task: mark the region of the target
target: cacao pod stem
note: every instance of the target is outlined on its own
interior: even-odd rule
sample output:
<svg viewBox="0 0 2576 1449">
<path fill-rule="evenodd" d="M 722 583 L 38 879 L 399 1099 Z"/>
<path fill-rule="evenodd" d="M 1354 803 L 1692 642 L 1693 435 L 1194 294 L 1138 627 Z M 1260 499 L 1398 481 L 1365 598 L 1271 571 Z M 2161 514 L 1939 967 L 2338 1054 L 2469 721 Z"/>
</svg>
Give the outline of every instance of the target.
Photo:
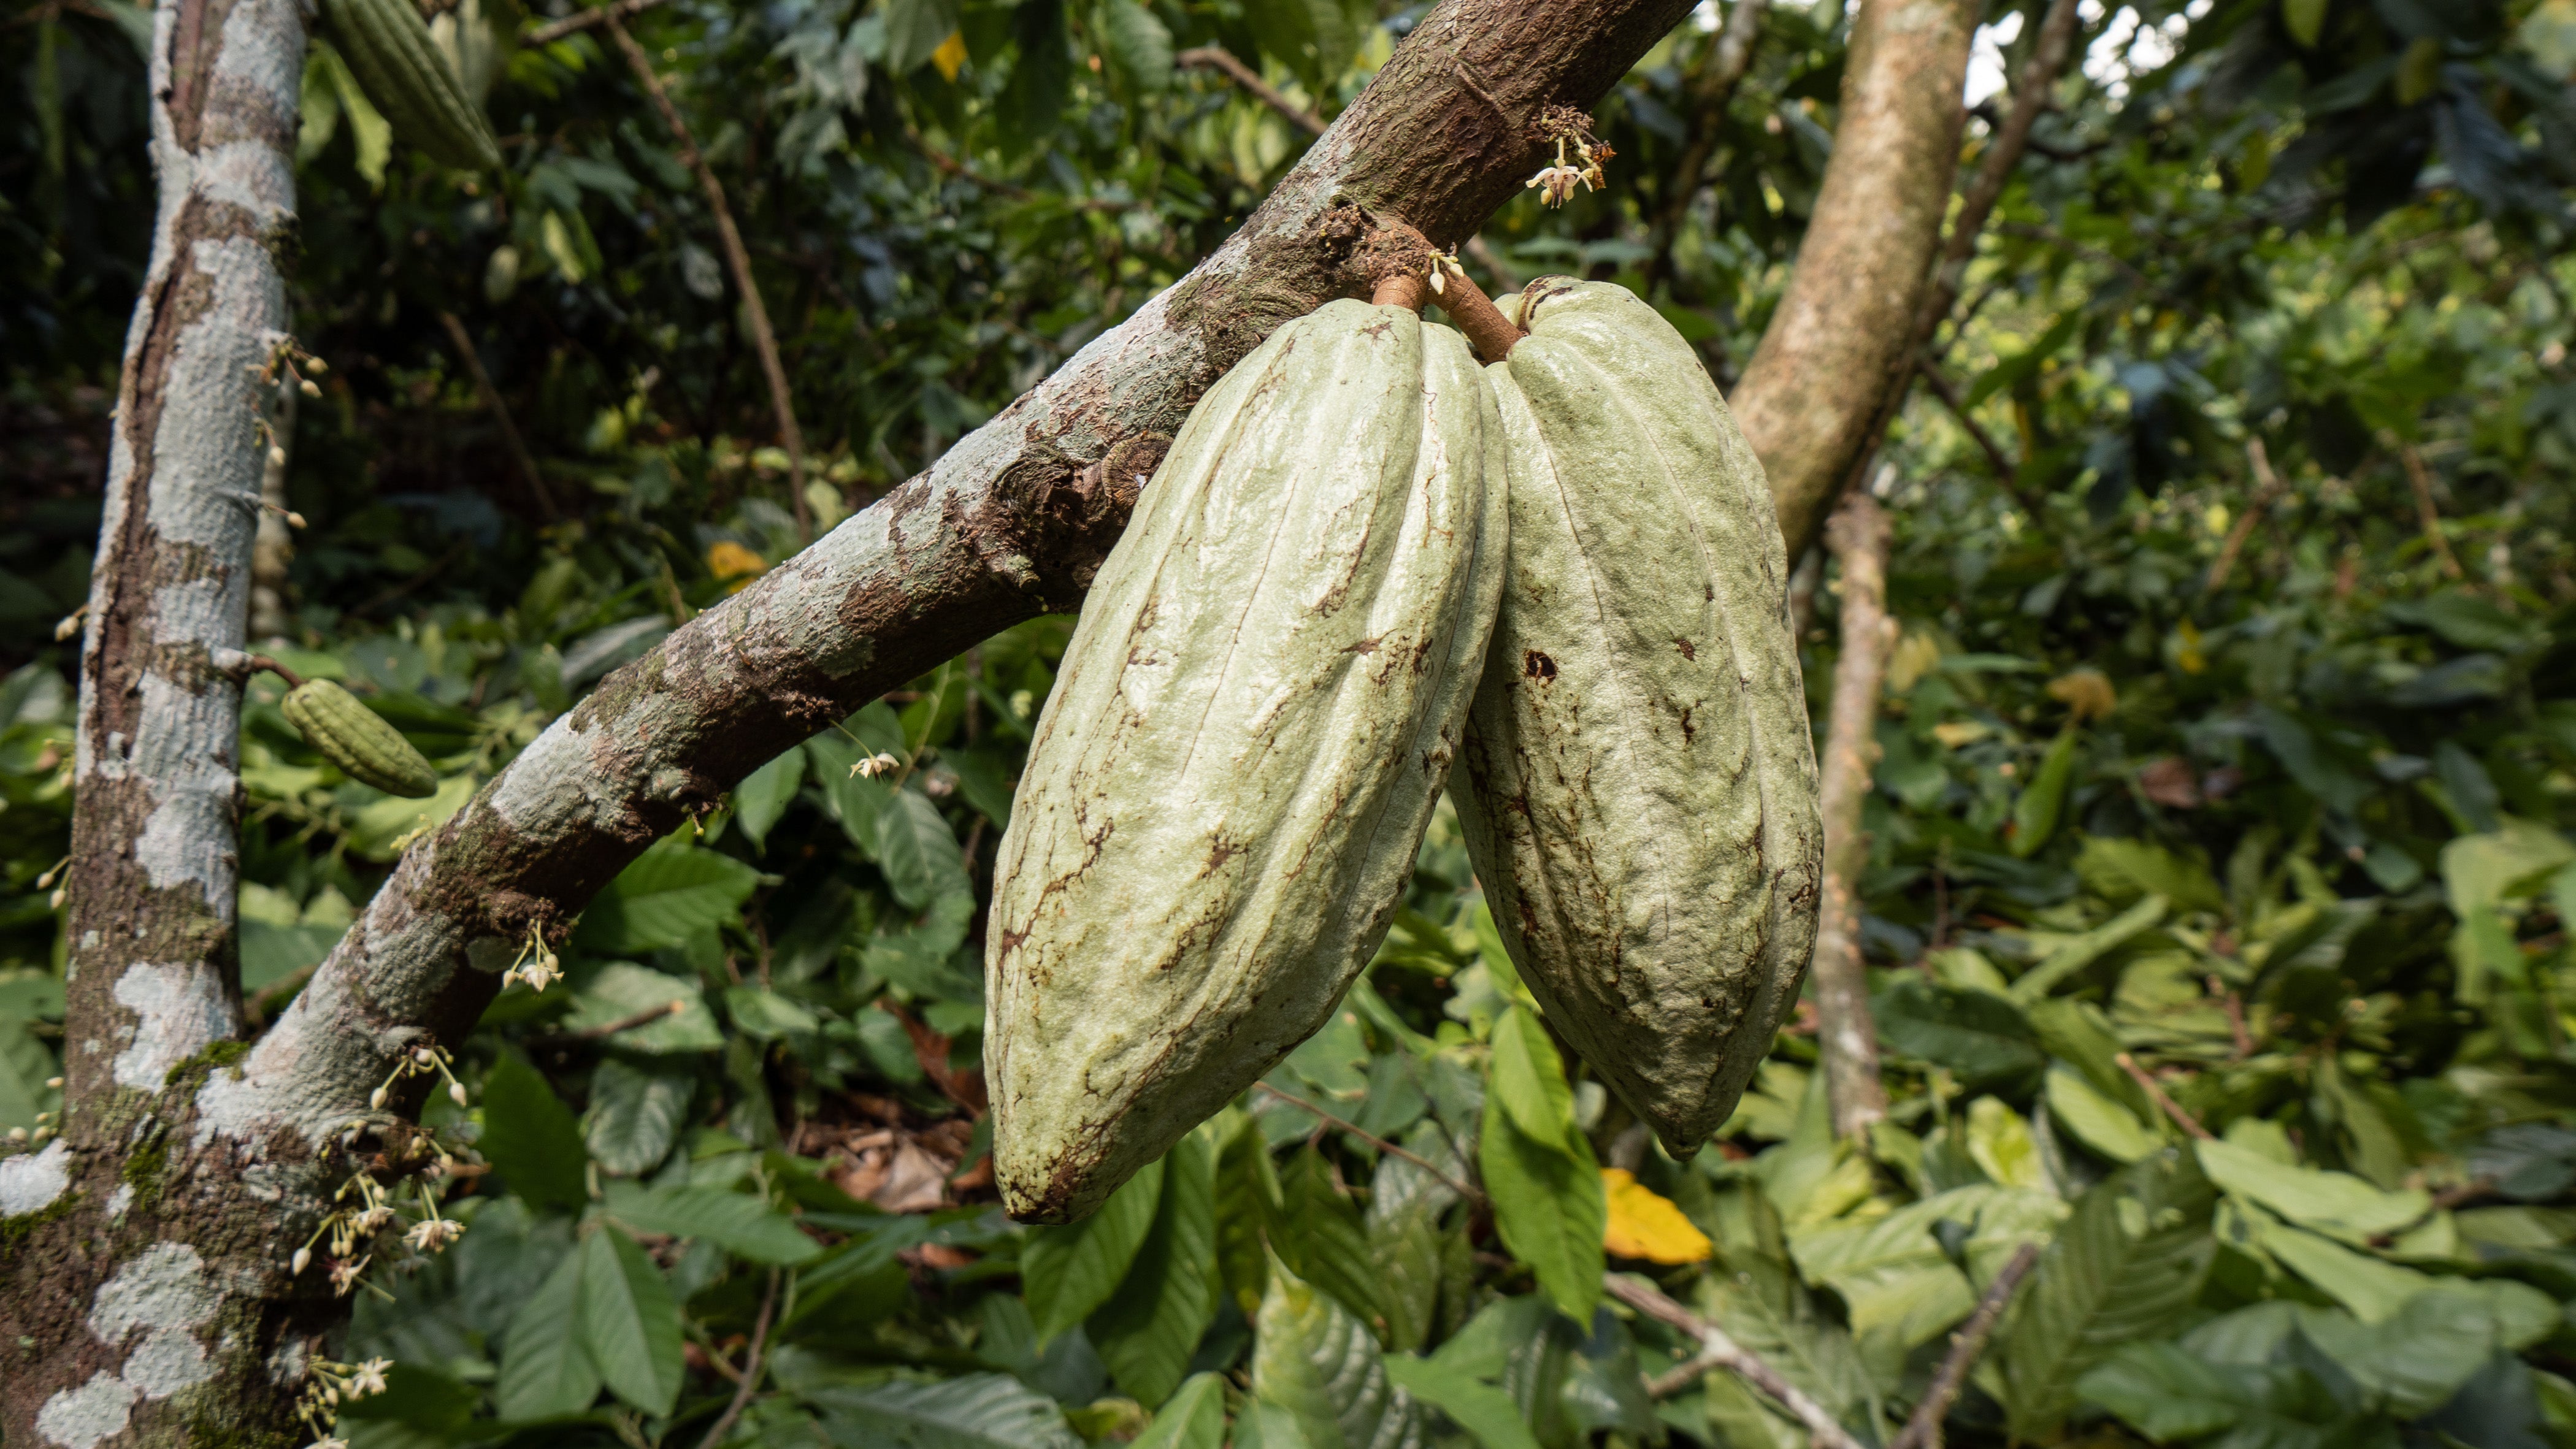
<svg viewBox="0 0 2576 1449">
<path fill-rule="evenodd" d="M 1525 334 L 1519 326 L 1504 316 L 1487 295 L 1460 269 L 1447 271 L 1439 300 L 1440 304 L 1474 349 L 1479 359 L 1489 365 L 1504 360 Z"/>
</svg>

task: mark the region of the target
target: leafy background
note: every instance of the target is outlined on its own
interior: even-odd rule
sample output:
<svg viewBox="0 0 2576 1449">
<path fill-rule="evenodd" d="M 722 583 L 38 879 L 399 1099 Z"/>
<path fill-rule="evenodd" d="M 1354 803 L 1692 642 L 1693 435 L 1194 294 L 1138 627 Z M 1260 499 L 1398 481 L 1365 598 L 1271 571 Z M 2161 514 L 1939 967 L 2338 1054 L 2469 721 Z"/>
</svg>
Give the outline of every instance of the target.
<svg viewBox="0 0 2576 1449">
<path fill-rule="evenodd" d="M 2201 1 L 2088 10 L 2081 48 L 1937 344 L 1957 408 L 1918 393 L 1872 483 L 1899 521 L 1892 604 L 1903 626 L 1880 723 L 1865 926 L 1894 1114 L 1859 1142 L 1828 1131 L 1810 1012 L 1788 1024 L 1720 1144 L 1671 1162 L 1554 1040 L 1501 956 L 1452 822 L 1436 822 L 1389 941 L 1328 1028 L 1079 1227 L 1022 1230 L 992 1205 L 981 1080 L 980 902 L 1026 740 L 1070 621 L 1041 619 L 993 639 L 761 769 L 715 815 L 652 848 L 585 913 L 553 989 L 508 991 L 457 1053 L 471 1106 L 430 1099 L 455 1165 L 432 1189 L 469 1231 L 442 1255 L 381 1245 L 339 1358 L 393 1360 L 389 1391 L 348 1406 L 342 1429 L 360 1445 L 670 1443 L 731 1441 L 866 1446 L 1801 1445 L 1807 1432 L 1730 1374 L 1662 1376 L 1698 1345 L 1602 1296 L 1603 1268 L 1645 1275 L 1764 1357 L 1867 1444 L 1892 1438 L 1975 1299 L 2026 1243 L 2041 1255 L 1950 1419 L 1954 1440 L 2305 1446 L 2576 1443 L 2576 1127 L 2566 922 L 2576 918 L 2576 588 L 2565 482 L 2576 453 L 2566 189 L 2576 178 L 2576 2 Z M 281 659 L 355 688 L 439 764 L 433 800 L 384 798 L 305 749 L 261 683 L 246 710 L 242 985 L 272 1016 L 418 829 L 453 811 L 600 677 L 798 546 L 783 457 L 705 207 L 648 103 L 593 31 L 532 47 L 509 0 L 465 0 L 443 33 L 487 85 L 507 173 L 470 179 L 410 154 L 318 57 L 307 84 L 298 334 L 331 367 L 296 424 L 288 497 L 302 516 Z M 1324 0 L 679 3 L 632 19 L 733 195 L 817 455 L 806 504 L 825 526 L 887 489 L 1188 267 L 1292 164 L 1306 133 L 1177 54 L 1220 44 L 1329 118 L 1422 12 Z M 139 12 L 114 0 L 49 0 L 0 28 L 0 294 L 8 489 L 0 512 L 0 1125 L 38 1133 L 59 1105 L 61 915 L 41 877 L 67 849 L 73 658 L 50 627 L 84 598 L 117 352 L 149 225 Z M 1649 296 L 1731 383 L 1777 300 L 1830 144 L 1848 17 L 1824 0 L 1772 9 L 1744 85 L 1708 103 L 1714 8 L 1649 55 L 1601 110 L 1612 184 L 1555 214 L 1518 201 L 1485 234 L 1504 265 L 1617 279 Z M 459 320 L 564 510 L 536 506 L 438 315 Z M 2036 33 L 2037 8 L 1995 3 L 1973 86 L 1983 103 Z M 1818 714 L 1833 660 L 1833 584 L 1804 577 Z"/>
</svg>

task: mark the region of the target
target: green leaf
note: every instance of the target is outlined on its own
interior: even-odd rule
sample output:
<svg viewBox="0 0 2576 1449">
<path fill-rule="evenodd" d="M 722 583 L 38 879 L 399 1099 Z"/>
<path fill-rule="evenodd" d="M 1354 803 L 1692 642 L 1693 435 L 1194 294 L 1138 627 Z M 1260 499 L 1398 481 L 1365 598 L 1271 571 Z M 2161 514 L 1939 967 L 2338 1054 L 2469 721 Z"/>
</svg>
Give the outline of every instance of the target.
<svg viewBox="0 0 2576 1449">
<path fill-rule="evenodd" d="M 1084 1449 L 1084 1441 L 1072 1431 L 1055 1401 L 1004 1374 L 977 1373 L 933 1381 L 895 1379 L 858 1387 L 837 1386 L 808 1391 L 802 1396 L 825 1412 L 824 1430 L 831 1442 L 846 1449 Z"/>
<path fill-rule="evenodd" d="M 1388 1326 L 1380 1288 L 1380 1271 L 1356 1209 L 1335 1182 L 1333 1172 L 1319 1150 L 1309 1146 L 1279 1178 L 1280 1199 L 1277 1211 L 1265 1224 L 1269 1245 L 1303 1280 L 1326 1293 L 1384 1338 Z"/>
<path fill-rule="evenodd" d="M 1263 1131 L 1255 1120 L 1230 1107 L 1212 1123 L 1219 1146 L 1215 1194 L 1216 1248 L 1220 1281 L 1246 1317 L 1256 1312 L 1266 1288 L 1267 1260 L 1263 1229 L 1280 1215 L 1281 1190 Z"/>
<path fill-rule="evenodd" d="M 623 962 L 607 964 L 582 988 L 564 1025 L 573 1031 L 600 1030 L 629 1021 L 646 1012 L 662 1007 L 663 1015 L 616 1033 L 612 1040 L 619 1050 L 650 1053 L 672 1053 L 717 1050 L 726 1042 L 696 983 Z"/>
<path fill-rule="evenodd" d="M 856 767 L 879 751 L 836 731 L 828 731 L 806 742 L 805 747 L 827 814 L 841 826 L 846 837 L 872 860 L 877 850 L 877 819 L 897 793 L 887 779 L 859 775 Z"/>
<path fill-rule="evenodd" d="M 629 1178 L 649 1171 L 663 1160 L 676 1140 L 695 1086 L 692 1077 L 646 1071 L 614 1058 L 603 1060 L 592 1076 L 584 1129 L 585 1146 L 604 1172 Z"/>
<path fill-rule="evenodd" d="M 643 1249 L 622 1233 L 604 1227 L 588 1236 L 577 1253 L 580 1272 L 579 1312 L 582 1341 L 606 1388 L 630 1405 L 649 1414 L 667 1415 L 675 1404 L 683 1374 L 683 1349 L 679 1307 L 665 1278 Z"/>
<path fill-rule="evenodd" d="M 770 1041 L 791 1035 L 810 1036 L 818 1030 L 819 1023 L 811 1011 L 787 997 L 753 984 L 728 988 L 725 994 L 726 1015 L 736 1030 L 757 1040 Z"/>
<path fill-rule="evenodd" d="M 1576 1322 L 1588 1322 L 1601 1294 L 1608 1204 L 1588 1141 L 1573 1127 L 1570 1092 L 1557 1053 L 1535 1016 L 1516 1006 L 1497 1022 L 1479 1156 L 1498 1231 L 1511 1254 L 1530 1266 L 1547 1298 Z"/>
<path fill-rule="evenodd" d="M 866 968 L 881 978 L 918 996 L 939 1000 L 981 1002 L 984 988 L 979 959 L 960 951 L 976 908 L 971 892 L 961 889 L 934 899 L 917 924 L 879 934 L 869 940 L 861 957 Z"/>
<path fill-rule="evenodd" d="M 350 120 L 356 151 L 356 170 L 372 189 L 382 189 L 390 156 L 392 137 L 391 123 L 362 91 L 342 57 L 317 37 L 308 41 L 315 51 L 315 59 L 321 62 L 340 110 Z"/>
<path fill-rule="evenodd" d="M 1178 1389 L 1203 1334 L 1214 1318 L 1218 1302 L 1214 1194 L 1214 1154 L 1196 1134 L 1184 1137 L 1162 1158 L 1163 1178 L 1154 1224 L 1111 1298 L 1088 1317 L 1085 1332 L 1122 1391 L 1150 1408 L 1164 1403 Z"/>
<path fill-rule="evenodd" d="M 2282 15 L 2285 29 L 2300 46 L 2313 49 L 2319 43 L 2330 0 L 2282 0 Z"/>
<path fill-rule="evenodd" d="M 1417 1358 L 1408 1353 L 1390 1352 L 1383 1356 L 1389 1379 L 1419 1401 L 1431 1405 L 1467 1432 L 1482 1449 L 1541 1449 L 1510 1395 L 1432 1360 Z"/>
<path fill-rule="evenodd" d="M 740 905 L 758 885 L 759 872 L 748 864 L 712 850 L 698 849 L 686 839 L 671 837 L 654 844 L 618 875 L 584 912 L 575 938 L 584 950 L 610 954 L 643 951 L 678 945 L 709 927 L 734 919 Z"/>
<path fill-rule="evenodd" d="M 2068 1130 L 2083 1144 L 2122 1164 L 2135 1162 L 2162 1149 L 2163 1139 L 2124 1105 L 2097 1090 L 2083 1073 L 2061 1063 L 2051 1064 L 2044 1089 L 2052 1125 Z"/>
<path fill-rule="evenodd" d="M 1257 1315 L 1251 1379 L 1255 1398 L 1286 1410 L 1312 1449 L 1360 1449 L 1397 1443 L 1417 1432 L 1411 1398 L 1390 1379 L 1374 1333 L 1332 1297 L 1311 1287 L 1275 1258 L 1270 1265 L 1268 1287 Z"/>
<path fill-rule="evenodd" d="M 2094 836 L 2086 838 L 2074 866 L 2085 888 L 2116 903 L 2130 903 L 2147 894 L 2163 895 L 2178 911 L 2224 911 L 2226 899 L 2205 862 L 2187 858 L 2151 841 Z"/>
<path fill-rule="evenodd" d="M 960 14 L 956 0 L 892 0 L 885 10 L 885 66 L 892 75 L 903 76 L 927 61 L 950 34 L 958 31 Z"/>
<path fill-rule="evenodd" d="M 1244 8 L 1245 19 L 1264 56 L 1279 62 L 1315 90 L 1339 77 L 1362 39 L 1348 12 L 1334 0 L 1251 0 Z"/>
<path fill-rule="evenodd" d="M 2150 1340 L 2120 1346 L 2104 1363 L 2084 1375 L 2077 1386 L 2080 1396 L 2111 1411 L 2155 1441 L 2167 1443 L 2203 1437 L 2238 1423 L 2254 1400 L 2241 1370 L 2206 1362 L 2168 1341 Z"/>
<path fill-rule="evenodd" d="M 706 1240 L 752 1262 L 791 1267 L 817 1259 L 823 1250 L 797 1226 L 795 1220 L 773 1210 L 760 1196 L 715 1188 L 663 1187 L 647 1190 L 631 1184 L 610 1184 L 606 1200 L 610 1215 L 637 1231 Z"/>
<path fill-rule="evenodd" d="M 2292 1223 L 2357 1246 L 2371 1246 L 2372 1240 L 2402 1231 L 2428 1217 L 2434 1209 L 2431 1197 L 2421 1190 L 2387 1191 L 2355 1175 L 2280 1164 L 2254 1151 L 2222 1140 L 2197 1143 L 2200 1166 L 2216 1186 L 2262 1205 Z"/>
<path fill-rule="evenodd" d="M 755 847 L 765 846 L 765 837 L 795 798 L 805 775 L 806 753 L 800 748 L 790 748 L 747 776 L 733 791 L 734 822 Z"/>
<path fill-rule="evenodd" d="M 2026 859 L 2044 847 L 2054 833 L 2073 772 L 2079 731 L 2070 723 L 2052 742 L 2030 784 L 2022 791 L 2015 804 L 2012 817 L 2013 829 L 2009 844 L 2011 855 Z"/>
<path fill-rule="evenodd" d="M 57 1112 L 61 1107 L 61 1091 L 45 1084 L 61 1072 L 51 1051 L 28 1028 L 23 1020 L 0 1017 L 0 1132 L 19 1127 L 31 1131 L 38 1126 L 37 1114 Z"/>
<path fill-rule="evenodd" d="M 1222 1449 L 1225 1427 L 1223 1376 L 1205 1371 L 1189 1378 L 1155 1413 L 1150 1426 L 1132 1443 L 1132 1449 Z"/>
<path fill-rule="evenodd" d="M 2176 1152 L 2138 1164 L 2087 1192 L 2044 1256 L 2000 1342 L 2006 1408 L 2015 1437 L 2040 1442 L 2052 1437 L 2074 1405 L 2077 1381 L 2117 1346 L 2167 1333 L 2189 1310 L 2216 1247 L 2207 1225 L 2213 1195 L 2206 1181 L 2187 1158 Z"/>
<path fill-rule="evenodd" d="M 580 1212 L 588 1203 L 584 1169 L 587 1158 L 583 1138 L 573 1116 L 543 1076 L 516 1055 L 504 1054 L 486 1079 L 483 1090 L 483 1132 L 475 1144 L 520 1197 L 537 1206 L 565 1212 Z"/>
<path fill-rule="evenodd" d="M 1874 999 L 1873 1010 L 1882 1038 L 1898 1053 L 1951 1070 L 1963 1084 L 1972 1087 L 2021 1079 L 2042 1069 L 2045 1060 L 2030 1023 L 2009 1000 L 1978 990 L 1947 986 L 1908 973 L 1898 979 Z"/>
<path fill-rule="evenodd" d="M 2161 922 L 2171 905 L 2162 895 L 2150 894 L 2112 920 L 2063 943 L 2011 984 L 2011 999 L 2026 1006 L 2041 999 L 2062 982 Z"/>
<path fill-rule="evenodd" d="M 587 1351 L 580 1328 L 582 1256 L 578 1251 L 565 1254 L 554 1269 L 511 1315 L 503 1339 L 497 1387 L 499 1411 L 505 1420 L 524 1421 L 580 1412 L 590 1406 L 601 1388 L 601 1378 Z"/>
<path fill-rule="evenodd" d="M 1127 77 L 1143 90 L 1159 90 L 1169 83 L 1173 69 L 1173 40 L 1166 26 L 1135 0 L 1104 0 L 1098 11 L 1107 54 Z"/>
<path fill-rule="evenodd" d="M 960 795 L 998 828 L 1007 828 L 1014 796 L 1014 772 L 1006 753 L 992 746 L 974 746 L 961 749 L 944 749 L 940 758 L 958 778 Z"/>
<path fill-rule="evenodd" d="M 1164 1163 L 1158 1158 L 1125 1183 L 1090 1217 L 1073 1225 L 1032 1227 L 1022 1251 L 1021 1267 L 1025 1296 L 1041 1340 L 1049 1339 L 1078 1324 L 1112 1298 L 1128 1272 L 1153 1225 L 1160 1206 Z"/>
<path fill-rule="evenodd" d="M 910 910 L 923 910 L 941 896 L 967 892 L 962 853 L 953 832 L 933 801 L 913 790 L 899 791 L 877 818 L 877 860 L 897 901 Z"/>
</svg>

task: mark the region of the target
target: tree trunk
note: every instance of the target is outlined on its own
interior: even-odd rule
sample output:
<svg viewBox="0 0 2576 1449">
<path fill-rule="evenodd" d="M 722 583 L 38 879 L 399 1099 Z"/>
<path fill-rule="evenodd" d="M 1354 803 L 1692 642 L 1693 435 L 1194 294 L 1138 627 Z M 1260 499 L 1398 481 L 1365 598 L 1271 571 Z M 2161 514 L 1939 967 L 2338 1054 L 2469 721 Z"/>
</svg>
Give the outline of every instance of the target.
<svg viewBox="0 0 2576 1449">
<path fill-rule="evenodd" d="M 298 1305 L 287 1302 L 273 1204 L 238 1142 L 205 1138 L 185 1093 L 167 1089 L 242 1031 L 234 934 L 238 855 L 239 669 L 268 442 L 261 420 L 289 341 L 281 257 L 294 243 L 294 160 L 305 34 L 298 0 L 165 0 L 155 15 L 150 141 L 161 198 L 149 269 L 128 334 L 82 658 L 69 897 L 64 1137 L 0 1163 L 0 1331 L 14 1342 L 0 1402 L 9 1443 L 70 1446 L 282 1439 L 292 1429 L 282 1405 L 300 1379 Z"/>
<path fill-rule="evenodd" d="M 156 84 L 165 227 L 135 328 L 84 683 L 70 1038 L 72 1142 L 0 1161 L 5 1331 L 29 1339 L 0 1391 L 9 1443 L 290 1443 L 293 1395 L 341 1306 L 287 1264 L 352 1172 L 398 1159 L 425 1082 L 413 1079 L 377 1111 L 368 1100 L 410 1046 L 462 1042 L 532 927 L 554 936 L 637 854 L 779 751 L 1015 621 L 1077 603 L 1171 432 L 1203 389 L 1280 323 L 1472 236 L 1548 151 L 1537 121 L 1547 106 L 1591 107 L 1689 9 L 1688 0 L 1445 0 L 1247 223 L 1205 262 L 915 478 L 606 681 L 441 828 L 420 840 L 272 1031 L 244 1046 L 232 943 L 238 686 L 216 671 L 241 640 L 261 450 L 252 434 L 259 365 L 282 339 L 283 290 L 267 249 L 289 220 L 301 30 L 294 0 L 166 0 L 159 55 L 191 58 Z M 200 109 L 211 139 L 234 142 L 202 198 L 194 163 Z"/>
<path fill-rule="evenodd" d="M 1871 850 L 1861 820 L 1879 752 L 1874 735 L 1884 674 L 1897 630 L 1885 611 L 1885 571 L 1891 535 L 1888 517 L 1866 490 L 1849 492 L 1825 529 L 1826 544 L 1840 565 L 1840 653 L 1836 663 L 1828 733 L 1821 763 L 1820 808 L 1825 835 L 1825 873 L 1812 971 L 1818 1011 L 1818 1037 L 1833 1128 L 1838 1136 L 1857 1136 L 1888 1112 L 1862 955 L 1859 883 Z"/>
<path fill-rule="evenodd" d="M 1729 402 L 1768 474 L 1790 559 L 1809 547 L 1910 358 L 1909 342 L 1958 167 L 1965 69 L 1981 6 L 1973 0 L 1869 0 L 1853 26 L 1834 148 L 1786 294 Z"/>
</svg>

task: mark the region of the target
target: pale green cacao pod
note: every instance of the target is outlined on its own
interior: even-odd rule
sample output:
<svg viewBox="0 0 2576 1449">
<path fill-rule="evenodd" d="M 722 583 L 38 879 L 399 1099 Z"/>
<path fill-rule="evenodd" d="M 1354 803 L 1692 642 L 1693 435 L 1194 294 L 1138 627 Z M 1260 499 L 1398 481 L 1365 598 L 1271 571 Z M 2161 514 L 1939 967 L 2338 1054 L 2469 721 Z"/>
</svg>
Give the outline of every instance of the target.
<svg viewBox="0 0 2576 1449">
<path fill-rule="evenodd" d="M 1616 285 L 1549 280 L 1519 299 L 1530 334 L 1490 370 L 1507 433 L 1511 556 L 1497 624 L 1451 793 L 1503 942 L 1551 1022 L 1677 1157 L 1693 1152 L 1728 1116 L 1796 995 L 1810 956 L 1822 870 L 1816 770 L 1785 586 L 1784 550 L 1762 469 L 1692 350 L 1658 314 Z"/>
<path fill-rule="evenodd" d="M 986 948 L 990 1015 L 984 1056 L 995 1116 L 994 1159 L 1006 1209 L 1026 1221 L 1074 1220 L 1256 1080 L 1321 1025 L 1384 935 L 1454 757 L 1494 612 L 1504 553 L 1499 425 L 1492 395 L 1461 337 L 1404 309 L 1343 300 L 1281 327 L 1198 403 L 1094 582 L 1037 730 L 999 856 Z"/>
<path fill-rule="evenodd" d="M 481 170 L 499 169 L 502 161 L 489 123 L 447 57 L 441 53 L 426 22 L 410 0 L 321 0 L 322 19 L 330 37 L 369 100 L 384 114 L 395 135 L 445 166 Z"/>
<path fill-rule="evenodd" d="M 334 681 L 314 678 L 289 691 L 281 711 L 311 745 L 353 779 L 393 795 L 422 799 L 435 793 L 438 777 L 429 762 L 397 729 Z"/>
</svg>

